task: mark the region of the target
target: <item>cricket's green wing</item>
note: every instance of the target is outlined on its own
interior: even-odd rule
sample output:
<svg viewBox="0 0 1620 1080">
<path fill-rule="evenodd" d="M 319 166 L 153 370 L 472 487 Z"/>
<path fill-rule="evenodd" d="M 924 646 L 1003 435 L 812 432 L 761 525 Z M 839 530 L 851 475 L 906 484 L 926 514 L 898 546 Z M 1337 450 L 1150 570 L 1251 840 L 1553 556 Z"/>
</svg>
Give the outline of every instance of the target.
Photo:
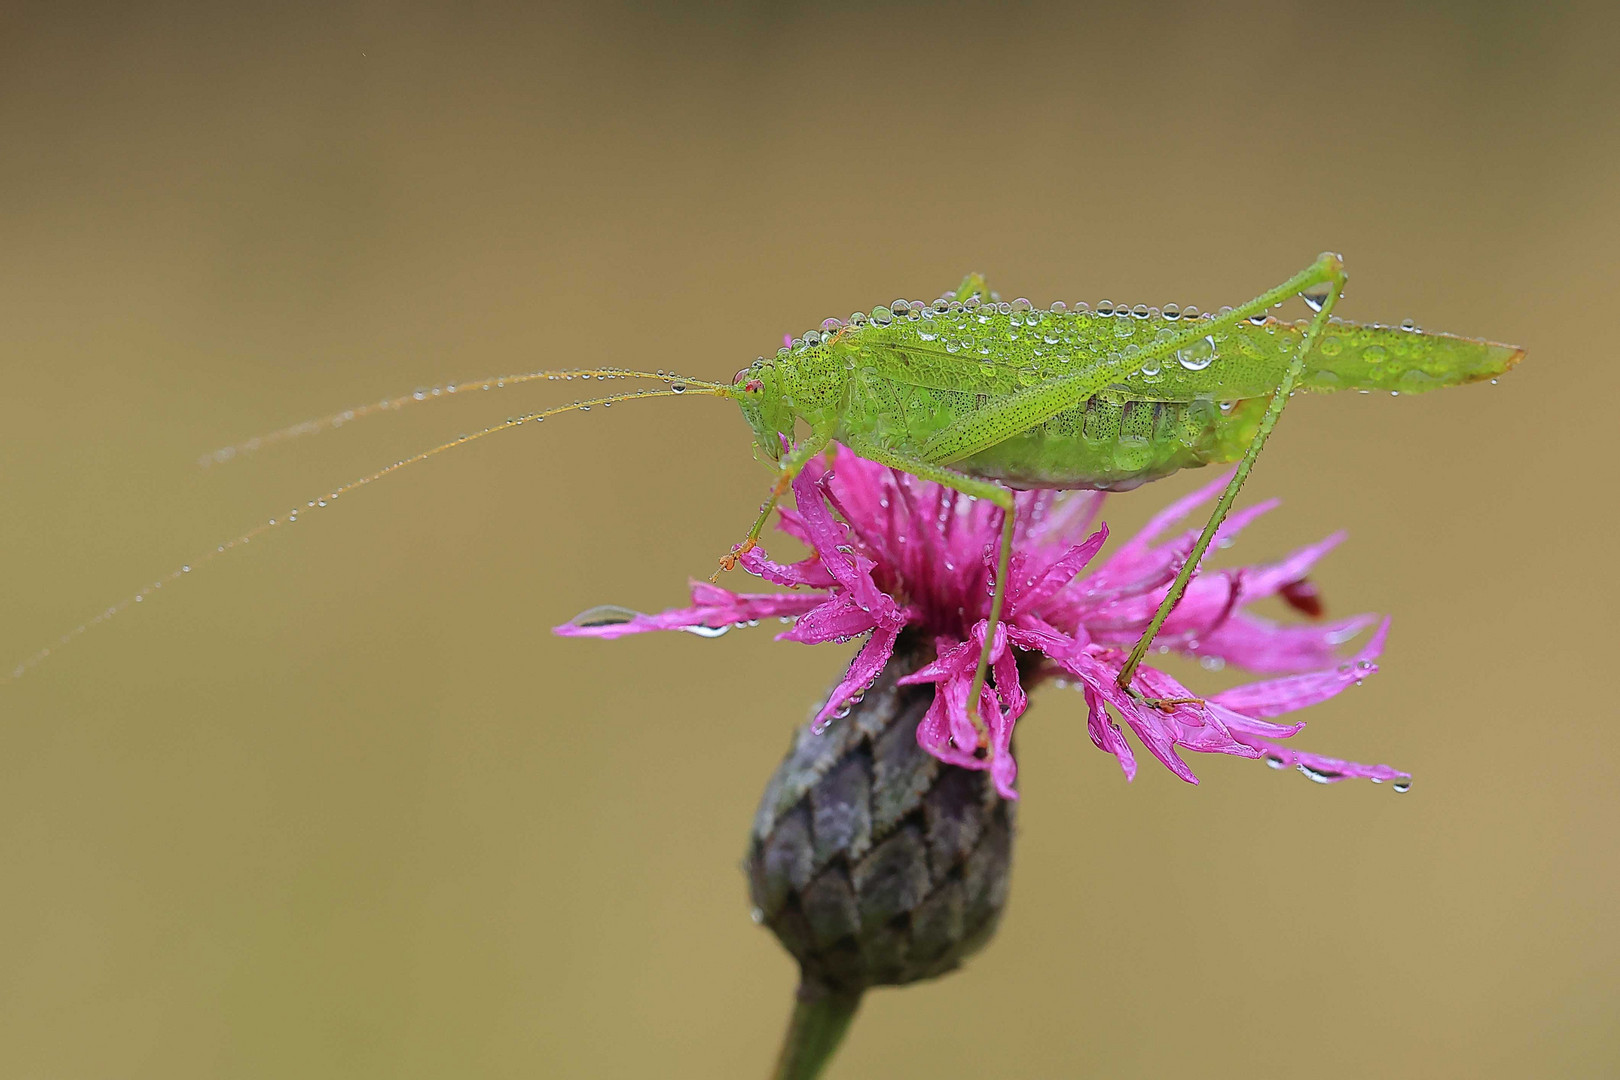
<svg viewBox="0 0 1620 1080">
<path fill-rule="evenodd" d="M 1496 378 L 1514 366 L 1523 355 L 1523 349 L 1484 340 L 1396 327 L 1353 323 L 1335 319 L 1330 322 L 1316 349 L 1306 359 L 1301 387 L 1313 391 L 1358 390 L 1412 393 Z M 1304 324 L 1268 319 L 1261 325 L 1246 321 L 1223 332 L 1210 334 L 1179 354 L 1137 370 L 1124 380 L 1134 398 L 1159 401 L 1240 400 L 1272 393 L 1304 337 Z"/>
</svg>

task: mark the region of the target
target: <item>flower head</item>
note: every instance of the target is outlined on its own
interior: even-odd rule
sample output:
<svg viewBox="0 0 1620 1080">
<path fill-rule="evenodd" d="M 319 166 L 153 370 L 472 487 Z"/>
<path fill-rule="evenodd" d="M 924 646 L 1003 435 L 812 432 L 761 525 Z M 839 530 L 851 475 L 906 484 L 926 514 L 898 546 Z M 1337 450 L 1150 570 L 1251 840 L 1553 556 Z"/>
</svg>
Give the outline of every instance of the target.
<svg viewBox="0 0 1620 1080">
<path fill-rule="evenodd" d="M 1160 632 L 1157 645 L 1216 667 L 1229 663 L 1271 676 L 1163 711 L 1143 704 L 1115 683 L 1130 648 L 1147 624 L 1193 545 L 1197 531 L 1171 532 L 1182 517 L 1217 496 L 1227 476 L 1170 505 L 1129 541 L 1093 567 L 1109 533 L 1105 524 L 1090 532 L 1104 501 L 1101 492 L 1017 492 L 1017 525 L 1002 626 L 985 642 L 1001 519 L 995 506 L 863 459 L 838 446 L 830 464 L 818 458 L 794 480 L 795 510 L 781 509 L 779 527 L 812 550 L 805 560 L 779 564 L 756 546 L 738 560 L 747 572 L 790 591 L 750 594 L 693 581 L 691 606 L 654 615 L 600 608 L 556 629 L 561 635 L 605 637 L 670 628 L 710 634 L 775 616 L 793 623 L 779 638 L 809 644 L 867 638 L 815 719 L 824 724 L 859 698 L 888 663 L 900 633 L 908 627 L 933 638 L 935 659 L 901 682 L 935 684 L 935 700 L 917 727 L 918 744 L 945 763 L 989 771 L 1001 795 L 1016 799 L 1012 733 L 1028 702 L 1023 681 L 1031 671 L 1064 679 L 1084 691 L 1092 742 L 1116 757 L 1129 780 L 1136 774 L 1135 754 L 1114 717 L 1121 718 L 1151 754 L 1188 783 L 1198 783 L 1177 749 L 1266 759 L 1277 768 L 1296 767 L 1319 783 L 1364 776 L 1403 789 L 1410 777 L 1386 765 L 1364 765 L 1291 749 L 1281 744 L 1304 726 L 1272 719 L 1334 696 L 1374 672 L 1389 623 L 1365 614 L 1326 623 L 1280 624 L 1249 611 L 1252 603 L 1272 595 L 1311 615 L 1321 610 L 1307 577 L 1315 563 L 1344 537 L 1338 533 L 1274 563 L 1200 572 Z M 988 646 L 993 673 L 978 702 L 991 742 L 982 750 L 966 707 L 976 666 Z M 1164 699 L 1198 697 L 1166 672 L 1143 664 L 1133 684 L 1143 695 Z M 1232 514 L 1216 536 L 1219 548 L 1278 503 L 1271 500 Z M 1339 647 L 1376 622 L 1377 628 L 1356 655 L 1343 659 Z"/>
</svg>

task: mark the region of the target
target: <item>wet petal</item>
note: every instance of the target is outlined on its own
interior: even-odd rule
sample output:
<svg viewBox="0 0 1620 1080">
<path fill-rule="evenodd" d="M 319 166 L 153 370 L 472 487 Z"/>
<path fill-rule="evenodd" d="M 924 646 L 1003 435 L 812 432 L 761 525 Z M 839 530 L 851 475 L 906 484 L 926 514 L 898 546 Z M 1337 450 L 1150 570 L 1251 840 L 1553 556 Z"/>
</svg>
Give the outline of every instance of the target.
<svg viewBox="0 0 1620 1080">
<path fill-rule="evenodd" d="M 1293 711 L 1329 699 L 1377 671 L 1375 660 L 1381 653 L 1391 621 L 1386 617 L 1364 647 L 1355 657 L 1331 669 L 1241 685 L 1213 696 L 1212 701 L 1249 716 L 1263 718 Z"/>
<path fill-rule="evenodd" d="M 1099 748 L 1114 755 L 1119 762 L 1128 781 L 1133 780 L 1137 770 L 1134 754 L 1119 728 L 1108 713 L 1102 696 L 1087 684 L 1083 689 L 1088 708 L 1088 732 L 1094 744 Z"/>
<path fill-rule="evenodd" d="M 593 637 L 611 640 L 632 634 L 666 630 L 721 630 L 738 624 L 774 618 L 802 616 L 828 600 L 827 594 L 818 592 L 771 594 L 738 594 L 704 583 L 693 582 L 692 589 L 696 602 L 693 606 L 651 614 L 625 611 L 621 621 L 604 621 L 592 624 L 569 622 L 553 629 L 560 636 Z"/>
<path fill-rule="evenodd" d="M 1340 647 L 1379 619 L 1375 614 L 1362 614 L 1329 623 L 1297 624 L 1280 624 L 1240 610 L 1214 631 L 1201 639 L 1199 654 L 1218 657 L 1229 663 L 1260 673 L 1297 672 L 1334 664 Z"/>
<path fill-rule="evenodd" d="M 866 690 L 878 676 L 892 655 L 900 627 L 879 627 L 874 630 L 849 667 L 844 678 L 833 691 L 815 717 L 813 723 L 819 725 L 831 718 L 851 700 Z"/>
<path fill-rule="evenodd" d="M 1333 783 L 1352 778 L 1368 778 L 1376 782 L 1393 781 L 1398 790 L 1404 790 L 1401 783 L 1410 784 L 1411 774 L 1384 764 L 1369 765 L 1293 749 L 1263 740 L 1255 739 L 1254 745 L 1268 761 L 1278 768 L 1295 767 L 1311 779 L 1321 783 Z"/>
<path fill-rule="evenodd" d="M 846 595 L 839 594 L 799 617 L 792 629 L 778 635 L 778 639 L 810 644 L 846 641 L 875 628 L 880 623 L 871 613 L 863 610 Z"/>
</svg>

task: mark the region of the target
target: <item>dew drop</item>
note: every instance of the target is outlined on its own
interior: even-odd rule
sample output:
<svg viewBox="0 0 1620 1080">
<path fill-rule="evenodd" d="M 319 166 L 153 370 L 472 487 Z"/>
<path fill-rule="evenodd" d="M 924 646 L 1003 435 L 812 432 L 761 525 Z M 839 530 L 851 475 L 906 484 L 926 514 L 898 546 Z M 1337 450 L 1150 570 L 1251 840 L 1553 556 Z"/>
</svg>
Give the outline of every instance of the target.
<svg viewBox="0 0 1620 1080">
<path fill-rule="evenodd" d="M 641 615 L 635 610 L 615 605 L 599 605 L 583 611 L 569 620 L 567 625 L 585 628 L 603 627 L 628 624 Z"/>
<path fill-rule="evenodd" d="M 886 327 L 892 324 L 894 317 L 893 311 L 888 307 L 880 305 L 872 309 L 871 318 L 874 324 L 880 327 Z"/>
<path fill-rule="evenodd" d="M 1327 784 L 1343 778 L 1343 773 L 1327 770 L 1317 769 L 1299 762 L 1296 767 L 1301 773 L 1314 782 L 1321 784 Z"/>
<path fill-rule="evenodd" d="M 1112 316 L 1114 312 L 1114 305 L 1110 300 L 1104 299 L 1099 301 L 1096 307 L 1096 313 L 1101 316 Z"/>
<path fill-rule="evenodd" d="M 671 383 L 670 387 L 671 393 L 680 394 L 684 393 L 687 388 L 687 384 L 681 380 Z"/>
<path fill-rule="evenodd" d="M 1411 790 L 1412 785 L 1412 781 L 1410 777 L 1403 777 L 1395 780 L 1391 786 L 1394 791 L 1398 793 L 1405 793 Z"/>
<path fill-rule="evenodd" d="M 1162 314 L 1163 318 L 1169 321 L 1178 321 L 1182 315 L 1179 306 L 1175 304 L 1165 304 L 1162 310 Z"/>
<path fill-rule="evenodd" d="M 762 924 L 765 918 L 765 912 L 759 907 L 755 906 L 750 909 L 750 917 L 752 922 L 757 925 Z"/>
<path fill-rule="evenodd" d="M 697 636 L 710 639 L 721 637 L 733 628 L 728 624 L 717 627 L 713 627 L 700 625 L 681 627 L 682 630 Z"/>
<path fill-rule="evenodd" d="M 1384 361 L 1388 355 L 1387 350 L 1381 346 L 1375 345 L 1370 345 L 1362 351 L 1362 359 L 1369 363 L 1378 363 Z"/>
<path fill-rule="evenodd" d="M 1212 335 L 1206 335 L 1201 339 L 1194 342 L 1177 352 L 1177 361 L 1187 371 L 1200 371 L 1208 368 L 1215 358 L 1215 345 Z"/>
<path fill-rule="evenodd" d="M 1283 758 L 1273 755 L 1267 755 L 1264 760 L 1269 767 L 1276 770 L 1282 770 L 1288 767 L 1286 762 Z"/>
<path fill-rule="evenodd" d="M 1320 312 L 1326 304 L 1330 291 L 1329 287 L 1324 285 L 1309 290 L 1301 294 L 1301 298 L 1310 309 L 1315 312 Z"/>
</svg>

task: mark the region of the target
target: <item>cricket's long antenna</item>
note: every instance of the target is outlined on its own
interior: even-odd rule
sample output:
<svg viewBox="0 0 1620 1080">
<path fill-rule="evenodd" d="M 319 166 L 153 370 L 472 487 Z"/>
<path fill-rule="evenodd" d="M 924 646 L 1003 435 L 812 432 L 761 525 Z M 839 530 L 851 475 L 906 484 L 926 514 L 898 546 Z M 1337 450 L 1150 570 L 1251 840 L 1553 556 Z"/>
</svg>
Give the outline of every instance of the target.
<svg viewBox="0 0 1620 1080">
<path fill-rule="evenodd" d="M 240 455 L 302 436 L 334 428 L 376 413 L 398 410 L 415 403 L 440 399 L 477 389 L 488 391 L 540 380 L 639 378 L 662 380 L 672 385 L 711 390 L 724 390 L 721 384 L 686 377 L 661 369 L 652 372 L 608 367 L 603 368 L 551 369 L 473 379 L 421 389 L 351 408 L 299 423 L 216 450 L 202 456 L 198 463 L 204 466 L 227 463 Z"/>
<path fill-rule="evenodd" d="M 71 643 L 94 627 L 104 623 L 168 585 L 191 573 L 194 569 L 255 540 L 279 525 L 296 523 L 306 511 L 325 507 L 338 498 L 442 453 L 505 431 L 571 411 L 586 411 L 595 406 L 606 407 L 618 402 L 642 398 L 682 396 L 689 393 L 701 396 L 729 396 L 729 388 L 714 383 L 689 383 L 681 379 L 667 389 L 643 390 L 594 398 L 508 418 L 503 422 L 456 438 L 395 462 L 364 477 L 351 481 L 280 516 L 273 517 L 181 566 L 63 634 L 53 646 L 40 649 L 0 676 L 0 682 L 12 681 L 22 676 L 45 660 L 56 650 Z"/>
</svg>

